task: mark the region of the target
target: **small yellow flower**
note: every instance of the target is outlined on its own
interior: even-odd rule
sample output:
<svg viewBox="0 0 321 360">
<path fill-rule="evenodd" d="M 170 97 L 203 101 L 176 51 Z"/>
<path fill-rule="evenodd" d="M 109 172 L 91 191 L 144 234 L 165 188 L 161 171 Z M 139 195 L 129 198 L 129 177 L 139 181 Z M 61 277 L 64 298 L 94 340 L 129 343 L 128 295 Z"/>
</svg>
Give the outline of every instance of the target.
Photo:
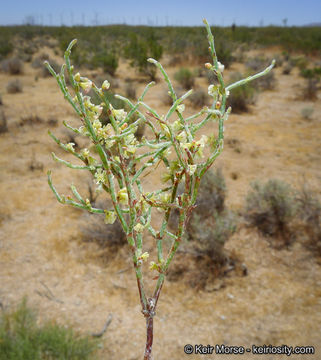
<svg viewBox="0 0 321 360">
<path fill-rule="evenodd" d="M 108 80 L 105 80 L 102 85 L 102 89 L 104 90 L 108 90 L 110 88 L 110 84 Z"/>
<path fill-rule="evenodd" d="M 88 149 L 86 148 L 85 148 L 81 151 L 81 155 L 86 158 L 90 155 L 88 154 L 90 154 Z"/>
<path fill-rule="evenodd" d="M 112 224 L 114 223 L 116 219 L 116 215 L 114 211 L 110 211 L 104 210 L 105 214 L 105 218 L 104 220 L 105 224 Z"/>
<path fill-rule="evenodd" d="M 80 73 L 79 72 L 75 74 L 74 79 L 77 83 L 78 82 L 80 81 Z"/>
<path fill-rule="evenodd" d="M 104 184 L 107 182 L 107 174 L 105 170 L 99 169 L 98 169 L 95 174 L 94 176 L 96 180 L 96 183 L 97 185 Z"/>
<path fill-rule="evenodd" d="M 85 93 L 87 93 L 91 90 L 92 86 L 92 81 L 88 79 L 84 79 L 86 80 L 79 83 L 79 84 L 81 88 L 83 88 Z"/>
<path fill-rule="evenodd" d="M 126 119 L 127 114 L 124 109 L 118 109 L 120 110 L 114 109 L 112 109 L 113 116 L 114 116 L 117 121 L 121 122 Z"/>
<path fill-rule="evenodd" d="M 209 84 L 208 90 L 208 94 L 211 96 L 215 96 L 217 93 L 217 86 L 216 86 L 212 84 L 210 86 Z"/>
<path fill-rule="evenodd" d="M 75 151 L 74 148 L 75 143 L 73 143 L 71 142 L 67 144 L 66 147 L 68 151 L 73 152 Z"/>
<path fill-rule="evenodd" d="M 149 253 L 148 252 L 144 252 L 140 257 L 143 261 L 147 261 L 148 257 L 149 257 Z"/>
<path fill-rule="evenodd" d="M 134 230 L 138 233 L 142 233 L 144 229 L 144 227 L 141 223 L 137 223 L 134 227 Z"/>
<path fill-rule="evenodd" d="M 117 197 L 117 201 L 118 200 L 120 204 L 127 205 L 128 203 L 128 199 L 127 188 L 125 187 L 118 191 Z"/>
<path fill-rule="evenodd" d="M 218 70 L 222 73 L 224 70 L 225 66 L 218 61 Z"/>
<path fill-rule="evenodd" d="M 179 113 L 183 113 L 184 109 L 185 111 L 185 106 L 186 105 L 182 104 L 177 106 L 177 110 Z"/>
<path fill-rule="evenodd" d="M 150 270 L 158 270 L 158 265 L 153 261 L 150 262 L 150 268 L 149 266 Z"/>
</svg>

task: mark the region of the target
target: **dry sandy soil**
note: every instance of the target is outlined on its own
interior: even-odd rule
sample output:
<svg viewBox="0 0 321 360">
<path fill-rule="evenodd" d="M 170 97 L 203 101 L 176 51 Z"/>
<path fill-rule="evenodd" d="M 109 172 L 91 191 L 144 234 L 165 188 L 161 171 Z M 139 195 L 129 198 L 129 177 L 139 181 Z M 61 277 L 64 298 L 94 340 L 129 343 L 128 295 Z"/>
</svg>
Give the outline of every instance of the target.
<svg viewBox="0 0 321 360">
<path fill-rule="evenodd" d="M 102 340 L 102 348 L 96 357 L 100 359 L 141 359 L 145 340 L 145 323 L 140 311 L 135 279 L 127 247 L 114 254 L 108 254 L 94 243 L 81 242 L 82 227 L 91 220 L 81 211 L 58 204 L 47 184 L 46 171 L 52 168 L 54 183 L 61 193 L 69 194 L 68 184 L 73 182 L 86 197 L 89 174 L 65 168 L 51 159 L 50 152 L 54 151 L 59 155 L 64 156 L 47 135 L 48 124 L 19 127 L 20 117 L 36 114 L 45 120 L 57 118 L 60 126 L 50 129 L 58 136 L 67 139 L 62 120 L 77 124 L 72 109 L 64 101 L 53 78 L 35 78 L 36 71 L 25 63 L 24 74 L 19 77 L 23 84 L 23 92 L 19 94 L 7 94 L 5 87 L 12 77 L 0 72 L 0 89 L 8 122 L 9 132 L 0 135 L 0 301 L 6 308 L 15 305 L 26 294 L 30 304 L 39 310 L 41 320 L 53 319 L 59 323 L 71 325 L 82 333 L 97 332 L 102 328 L 108 315 L 113 313 L 113 320 Z M 199 291 L 177 282 L 167 282 L 162 292 L 155 321 L 154 355 L 157 360 L 199 359 L 200 355 L 184 355 L 184 344 L 220 344 L 244 346 L 259 345 L 315 345 L 316 355 L 294 356 L 295 359 L 321 359 L 321 269 L 319 260 L 298 241 L 288 249 L 276 250 L 256 231 L 242 226 L 226 244 L 247 265 L 248 275 L 243 277 L 234 272 L 222 280 L 225 285 L 215 291 Z M 226 124 L 226 140 L 238 139 L 239 152 L 227 144 L 216 164 L 222 168 L 228 187 L 228 205 L 235 210 L 242 207 L 251 181 L 279 178 L 298 188 L 305 177 L 316 194 L 320 195 L 321 171 L 320 167 L 321 101 L 304 102 L 298 98 L 303 82 L 295 70 L 290 76 L 282 75 L 281 68 L 275 70 L 277 85 L 275 90 L 261 93 L 250 113 L 239 115 L 232 114 Z M 167 110 L 161 100 L 165 87 L 161 79 L 145 100 L 162 114 Z M 123 62 L 117 72 L 121 90 L 127 77 L 136 79 L 138 75 Z M 311 120 L 301 118 L 301 108 L 313 105 L 314 113 Z M 29 167 L 34 154 L 35 161 L 43 164 L 43 169 L 31 171 Z M 284 359 L 285 356 L 259 355 L 260 360 Z M 46 292 L 45 284 L 56 297 L 52 300 L 42 295 Z M 232 355 L 207 355 L 212 358 L 235 359 Z M 151 187 L 159 174 L 155 173 L 145 184 Z M 142 91 L 144 84 L 137 82 L 137 95 Z M 197 86 L 205 86 L 205 79 L 197 79 Z M 244 358 L 255 359 L 258 355 L 246 354 Z M 240 68 L 241 64 L 234 64 L 231 70 Z M 173 74 L 176 68 L 170 68 L 168 73 Z M 147 251 L 153 245 L 147 242 Z"/>
</svg>

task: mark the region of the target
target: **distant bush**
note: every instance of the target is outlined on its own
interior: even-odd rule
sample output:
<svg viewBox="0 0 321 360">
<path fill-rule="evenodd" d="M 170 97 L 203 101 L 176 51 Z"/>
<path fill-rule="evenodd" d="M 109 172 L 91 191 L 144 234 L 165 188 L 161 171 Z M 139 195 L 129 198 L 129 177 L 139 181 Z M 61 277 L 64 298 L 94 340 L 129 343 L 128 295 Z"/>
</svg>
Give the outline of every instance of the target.
<svg viewBox="0 0 321 360">
<path fill-rule="evenodd" d="M 300 71 L 300 75 L 305 78 L 308 79 L 319 79 L 321 74 L 321 67 L 316 67 L 314 68 L 305 68 Z"/>
<path fill-rule="evenodd" d="M 203 176 L 196 203 L 196 207 L 192 213 L 186 229 L 186 236 L 188 240 L 186 244 L 186 254 L 191 254 L 194 258 L 197 264 L 198 274 L 194 274 L 197 280 L 197 287 L 204 288 L 208 282 L 212 281 L 215 277 L 223 274 L 225 265 L 229 262 L 229 254 L 224 247 L 226 242 L 236 230 L 236 218 L 230 210 L 226 209 L 225 205 L 226 189 L 225 179 L 220 168 L 213 171 L 209 171 Z M 171 215 L 169 225 L 174 229 L 178 222 L 178 212 L 174 210 Z M 179 188 L 179 193 L 183 190 Z M 174 269 L 174 275 L 177 270 Z M 192 285 L 195 285 L 192 280 Z"/>
<path fill-rule="evenodd" d="M 0 61 L 3 57 L 4 58 L 10 54 L 13 50 L 13 46 L 10 40 L 6 38 L 4 37 L 6 36 L 0 36 Z"/>
<path fill-rule="evenodd" d="M 314 108 L 312 107 L 306 107 L 301 110 L 301 115 L 304 119 L 309 120 L 310 120 L 312 115 L 314 111 Z"/>
<path fill-rule="evenodd" d="M 306 78 L 304 89 L 303 87 L 302 96 L 303 100 L 308 100 L 312 101 L 317 99 L 318 85 L 319 80 L 314 78 L 308 78 L 307 80 Z"/>
<path fill-rule="evenodd" d="M 271 90 L 275 88 L 276 80 L 274 74 L 275 73 L 269 72 L 265 77 L 264 75 L 264 80 L 262 77 L 257 79 L 253 81 L 253 86 L 260 90 Z M 247 68 L 251 71 L 257 72 L 267 67 L 270 61 L 267 59 L 263 57 L 255 57 L 247 60 L 246 64 L 245 64 Z"/>
<path fill-rule="evenodd" d="M 38 125 L 44 123 L 44 121 L 42 118 L 35 114 L 30 114 L 32 115 L 26 115 L 21 117 L 21 119 L 19 123 L 20 126 L 29 126 Z"/>
<path fill-rule="evenodd" d="M 72 329 L 57 325 L 52 322 L 39 326 L 37 323 L 37 316 L 35 312 L 27 306 L 25 299 L 16 310 L 10 312 L 6 311 L 1 313 L 0 322 L 0 360 L 32 360 L 57 359 L 80 360 L 86 360 L 93 359 L 93 355 L 97 348 L 97 343 L 88 337 L 77 335 Z"/>
<path fill-rule="evenodd" d="M 115 251 L 127 244 L 126 235 L 123 230 L 118 219 L 112 224 L 108 224 L 108 227 L 104 222 L 104 217 L 102 216 L 97 217 L 88 215 L 90 217 L 90 221 L 82 229 L 82 240 L 85 242 L 93 242 L 100 246 L 103 249 L 110 249 L 113 251 Z"/>
<path fill-rule="evenodd" d="M 134 100 L 137 99 L 136 92 L 136 88 L 134 83 L 132 82 L 127 82 L 125 86 L 125 96 L 126 98 Z"/>
<path fill-rule="evenodd" d="M 31 64 L 32 67 L 36 69 L 39 68 L 43 68 L 44 66 L 44 61 L 46 61 L 46 60 L 51 62 L 51 60 L 48 54 L 44 53 L 42 53 L 42 54 L 34 58 L 33 62 Z"/>
<path fill-rule="evenodd" d="M 144 38 L 140 38 L 134 33 L 129 33 L 129 40 L 128 44 L 124 47 L 124 53 L 125 57 L 131 61 L 131 66 L 137 68 L 139 72 L 143 74 L 148 76 L 151 80 L 155 80 L 156 72 L 156 67 L 152 64 L 147 61 L 148 58 L 153 58 L 158 61 L 161 57 L 163 52 L 163 47 L 159 43 L 157 39 L 153 30 L 152 29 L 149 33 L 145 34 Z"/>
<path fill-rule="evenodd" d="M 286 63 L 283 68 L 282 73 L 285 75 L 289 75 L 291 72 L 293 67 L 290 63 Z"/>
<path fill-rule="evenodd" d="M 232 108 L 234 113 L 240 113 L 249 111 L 249 105 L 253 105 L 255 102 L 255 90 L 253 86 L 253 84 L 249 83 L 245 85 L 232 90 L 228 98 L 228 103 Z M 230 79 L 230 83 L 233 83 L 241 79 L 242 77 L 240 73 L 233 73 Z"/>
<path fill-rule="evenodd" d="M 5 114 L 3 110 L 0 110 L 0 134 L 3 133 L 7 132 L 8 130 L 7 124 L 7 120 Z"/>
<path fill-rule="evenodd" d="M 246 198 L 246 202 L 245 217 L 251 225 L 257 227 L 260 232 L 265 236 L 276 237 L 279 239 L 279 245 L 289 245 L 293 236 L 290 226 L 291 221 L 293 220 L 296 213 L 296 205 L 294 193 L 289 185 L 279 180 L 269 180 L 264 184 L 257 182 L 251 184 L 252 189 L 249 192 Z"/>
<path fill-rule="evenodd" d="M 181 69 L 177 71 L 174 75 L 175 80 L 185 89 L 188 90 L 192 88 L 194 84 L 194 76 L 192 72 L 189 69 L 185 68 L 181 68 Z"/>
<path fill-rule="evenodd" d="M 2 69 L 3 71 L 8 73 L 11 75 L 18 75 L 23 73 L 23 63 L 17 58 L 12 58 L 10 59 L 9 59 L 2 61 Z"/>
<path fill-rule="evenodd" d="M 207 105 L 209 98 L 208 100 L 208 95 L 204 90 L 200 89 L 199 90 L 195 90 L 188 98 L 193 107 L 202 107 L 206 105 Z"/>
<path fill-rule="evenodd" d="M 304 185 L 298 193 L 296 199 L 298 203 L 298 213 L 300 218 L 302 222 L 303 231 L 306 238 L 305 244 L 319 255 L 321 255 L 321 206 L 320 202 L 317 197 L 317 194 L 313 193 L 308 187 L 309 186 Z"/>
<path fill-rule="evenodd" d="M 118 56 L 117 56 L 115 51 L 108 51 L 104 49 L 94 55 L 91 61 L 92 66 L 96 69 L 100 67 L 102 68 L 104 72 L 108 73 L 113 76 L 115 73 L 117 69 L 118 65 Z"/>
<path fill-rule="evenodd" d="M 14 79 L 16 80 L 9 81 L 9 83 L 7 85 L 7 92 L 11 94 L 20 93 L 22 92 L 22 84 L 19 79 Z"/>
</svg>

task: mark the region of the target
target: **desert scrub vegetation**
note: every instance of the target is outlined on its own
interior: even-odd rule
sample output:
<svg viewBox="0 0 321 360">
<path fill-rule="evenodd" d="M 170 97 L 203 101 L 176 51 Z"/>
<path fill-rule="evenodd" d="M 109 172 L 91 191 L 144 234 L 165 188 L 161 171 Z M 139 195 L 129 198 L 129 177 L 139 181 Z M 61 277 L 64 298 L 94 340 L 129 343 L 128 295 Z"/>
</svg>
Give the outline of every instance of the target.
<svg viewBox="0 0 321 360">
<path fill-rule="evenodd" d="M 226 208 L 225 201 L 227 189 L 224 176 L 221 169 L 214 169 L 207 172 L 201 180 L 201 184 L 195 204 L 195 208 L 191 215 L 185 231 L 185 241 L 182 245 L 182 249 L 180 253 L 183 257 L 190 256 L 196 264 L 191 270 L 185 263 L 184 269 L 180 269 L 180 262 L 174 263 L 168 277 L 173 280 L 181 280 L 175 277 L 177 273 L 183 274 L 187 273 L 188 282 L 191 286 L 199 289 L 203 289 L 207 287 L 217 278 L 223 275 L 225 270 L 229 263 L 229 254 L 224 247 L 226 242 L 236 230 L 237 220 L 235 214 Z M 176 228 L 179 218 L 179 213 L 174 209 L 169 220 L 170 227 Z M 183 188 L 178 188 L 178 193 L 183 193 Z"/>
<path fill-rule="evenodd" d="M 0 134 L 3 133 L 8 132 L 7 119 L 3 110 L 1 108 L 0 111 Z"/>
<path fill-rule="evenodd" d="M 299 226 L 301 235 L 303 238 L 304 244 L 319 256 L 321 255 L 321 204 L 317 195 L 317 194 L 312 191 L 305 182 L 297 193 L 296 199 L 298 206 L 298 216 L 300 220 L 300 224 Z"/>
<path fill-rule="evenodd" d="M 12 58 L 4 60 L 3 60 L 1 64 L 2 71 L 10 74 L 11 75 L 19 75 L 23 73 L 23 64 L 19 58 Z"/>
<path fill-rule="evenodd" d="M 32 360 L 55 359 L 86 360 L 95 359 L 94 355 L 97 348 L 97 342 L 88 336 L 81 336 L 74 332 L 72 329 L 57 325 L 53 322 L 48 322 L 42 325 L 38 325 L 36 312 L 28 306 L 26 299 L 24 299 L 15 310 L 3 310 L 0 315 L 0 360 Z"/>
<path fill-rule="evenodd" d="M 251 189 L 248 193 L 246 198 L 245 217 L 249 224 L 255 227 L 264 235 L 275 240 L 274 244 L 276 247 L 289 246 L 294 239 L 294 233 L 292 229 L 292 224 L 297 211 L 297 203 L 295 200 L 295 191 L 286 183 L 277 179 L 271 179 L 265 183 L 255 182 L 251 184 Z"/>
<path fill-rule="evenodd" d="M 192 71 L 186 68 L 180 68 L 174 75 L 174 79 L 186 90 L 190 89 L 193 87 L 195 79 L 195 77 Z"/>
<path fill-rule="evenodd" d="M 21 81 L 18 79 L 13 80 L 9 81 L 6 88 L 8 93 L 11 94 L 21 93 L 23 90 Z"/>
<path fill-rule="evenodd" d="M 200 186 L 201 180 L 224 149 L 224 123 L 232 110 L 226 104 L 228 96 L 237 88 L 269 72 L 273 68 L 274 63 L 259 73 L 226 86 L 223 77 L 224 65 L 218 61 L 210 26 L 204 19 L 208 39 L 211 62 L 206 63 L 205 67 L 216 75 L 217 83 L 208 87 L 211 105 L 201 109 L 193 115 L 185 115 L 185 102 L 194 90 L 190 90 L 178 97 L 166 71 L 157 59 L 147 58 L 149 65 L 161 73 L 173 102 L 165 114 L 160 114 L 144 101 L 145 96 L 155 83 L 150 81 L 135 103 L 120 95 L 114 95 L 116 99 L 122 100 L 129 108 L 115 108 L 108 99 L 110 84 L 106 79 L 99 88 L 93 81 L 76 71 L 70 60 L 70 56 L 76 40 L 71 41 L 65 52 L 65 62 L 58 73 L 47 62 L 46 66 L 57 82 L 60 89 L 80 120 L 80 127 L 74 128 L 65 122 L 64 124 L 71 132 L 88 138 L 93 144 L 92 148 L 75 149 L 73 143 L 63 143 L 49 130 L 49 135 L 59 147 L 76 158 L 76 163 L 63 160 L 52 153 L 53 159 L 69 168 L 76 170 L 87 170 L 92 176 L 98 188 L 105 192 L 110 200 L 111 207 L 97 207 L 79 193 L 75 186 L 71 185 L 72 196 L 60 195 L 53 183 L 51 171 L 48 171 L 48 184 L 59 203 L 72 206 L 102 216 L 106 224 L 113 224 L 118 219 L 125 234 L 132 261 L 137 283 L 141 310 L 146 322 L 146 342 L 144 354 L 144 360 L 152 359 L 153 329 L 153 322 L 160 294 L 171 263 L 180 245 L 189 218 L 194 208 Z M 154 183 L 154 190 L 145 191 L 145 178 L 161 164 L 165 167 L 161 177 L 162 185 L 158 186 Z M 149 134 L 139 141 L 135 135 L 138 125 L 143 123 L 150 128 Z M 168 225 L 170 214 L 175 208 L 179 213 L 177 228 L 172 231 Z M 147 232 L 152 238 L 155 245 L 151 254 L 147 251 L 145 241 Z M 208 136 L 201 133 L 201 129 L 208 123 L 212 123 L 216 129 Z M 146 278 L 151 279 L 154 290 L 148 295 L 145 285 Z M 93 103 L 89 93 L 91 89 L 100 100 L 98 104 Z M 102 113 L 110 120 L 104 125 L 100 120 Z M 178 186 L 183 183 L 183 193 L 178 195 Z M 156 227 L 154 222 L 155 216 L 160 220 L 160 226 Z M 153 258 L 147 270 L 145 264 L 149 258 Z M 169 248 L 163 243 L 169 238 L 171 243 Z M 145 271 L 150 271 L 152 276 L 144 277 Z M 70 86 L 66 85 L 68 76 Z M 157 48 L 156 55 L 161 54 Z M 146 41 L 150 41 L 150 33 Z"/>
<path fill-rule="evenodd" d="M 231 107 L 235 113 L 249 112 L 249 107 L 255 103 L 256 97 L 255 99 L 256 91 L 254 85 L 250 83 L 242 87 L 236 88 L 230 95 L 228 99 L 228 103 Z M 236 82 L 242 79 L 242 75 L 236 71 L 235 73 L 231 74 L 230 81 L 232 82 Z"/>
</svg>

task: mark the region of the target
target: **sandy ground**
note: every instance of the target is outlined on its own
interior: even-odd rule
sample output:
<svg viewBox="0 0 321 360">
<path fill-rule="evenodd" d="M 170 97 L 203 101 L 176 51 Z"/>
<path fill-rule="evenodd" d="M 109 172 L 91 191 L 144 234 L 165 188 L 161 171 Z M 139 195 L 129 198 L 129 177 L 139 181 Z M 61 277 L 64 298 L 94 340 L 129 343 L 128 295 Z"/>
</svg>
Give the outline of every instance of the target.
<svg viewBox="0 0 321 360">
<path fill-rule="evenodd" d="M 135 280 L 127 247 L 104 259 L 104 251 L 94 244 L 81 242 L 81 229 L 90 220 L 83 212 L 58 204 L 48 186 L 46 176 L 47 169 L 53 169 L 53 180 L 61 193 L 69 194 L 67 185 L 73 182 L 86 195 L 89 174 L 67 169 L 53 161 L 50 155 L 51 151 L 64 156 L 47 135 L 48 124 L 19 127 L 18 123 L 23 116 L 36 114 L 45 120 L 57 118 L 60 126 L 51 129 L 56 135 L 68 139 L 62 124 L 63 119 L 76 124 L 72 110 L 64 101 L 52 77 L 35 79 L 36 71 L 26 64 L 24 74 L 19 77 L 23 84 L 23 94 L 7 94 L 5 88 L 11 77 L 0 72 L 0 89 L 10 132 L 0 135 L 0 300 L 7 308 L 19 302 L 24 295 L 28 295 L 29 303 L 39 309 L 40 320 L 53 319 L 59 323 L 72 325 L 82 333 L 97 332 L 102 328 L 108 315 L 113 314 L 112 323 L 101 341 L 102 348 L 97 355 L 99 359 L 141 359 L 145 340 L 145 325 L 140 310 Z M 317 258 L 297 242 L 288 249 L 276 250 L 254 230 L 241 227 L 227 243 L 227 249 L 235 252 L 248 268 L 248 276 L 243 277 L 233 273 L 224 279 L 224 286 L 217 291 L 197 291 L 177 282 L 167 282 L 161 295 L 155 323 L 154 357 L 159 360 L 198 359 L 201 355 L 184 355 L 184 344 L 222 344 L 248 347 L 254 344 L 302 346 L 311 345 L 316 347 L 316 355 L 295 355 L 295 359 L 321 359 L 321 268 Z M 294 70 L 290 76 L 282 75 L 281 68 L 276 68 L 277 85 L 275 90 L 261 93 L 250 113 L 239 115 L 232 114 L 226 124 L 226 148 L 216 164 L 222 168 L 228 187 L 228 205 L 236 210 L 242 207 L 251 181 L 279 178 L 299 188 L 304 178 L 320 196 L 321 171 L 320 166 L 321 101 L 304 102 L 298 98 L 303 81 Z M 162 114 L 167 110 L 161 100 L 165 87 L 160 80 L 145 100 Z M 127 77 L 137 79 L 136 73 L 123 62 L 116 73 L 121 87 Z M 302 107 L 314 106 L 314 113 L 311 120 L 304 120 L 300 114 Z M 43 165 L 43 169 L 30 171 L 32 157 Z M 260 360 L 285 359 L 285 356 L 260 355 Z M 212 358 L 235 359 L 235 355 L 207 355 Z M 53 301 L 44 296 L 46 285 L 54 295 Z M 145 184 L 152 186 L 159 174 L 155 173 Z M 238 152 L 228 141 L 238 140 Z M 205 79 L 198 79 L 197 86 L 205 86 Z M 137 95 L 145 85 L 137 82 Z M 258 355 L 246 354 L 244 358 L 255 359 Z M 168 73 L 173 74 L 176 69 L 170 68 Z"/>
</svg>

